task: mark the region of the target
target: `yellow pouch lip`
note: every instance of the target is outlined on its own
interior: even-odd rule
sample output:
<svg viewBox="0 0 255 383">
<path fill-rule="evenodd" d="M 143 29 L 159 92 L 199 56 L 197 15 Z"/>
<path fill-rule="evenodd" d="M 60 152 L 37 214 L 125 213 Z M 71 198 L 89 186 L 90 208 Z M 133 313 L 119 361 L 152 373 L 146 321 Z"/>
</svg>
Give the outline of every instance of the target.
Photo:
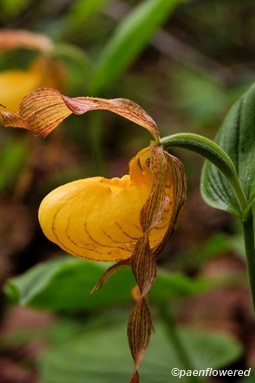
<svg viewBox="0 0 255 383">
<path fill-rule="evenodd" d="M 164 193 L 165 197 L 162 201 L 163 206 L 158 207 L 157 203 L 156 188 L 152 189 L 152 174 L 148 158 L 151 148 L 144 148 L 129 162 L 129 174 L 120 178 L 116 177 L 109 179 L 102 177 L 93 177 L 74 181 L 58 187 L 47 195 L 42 202 L 39 209 L 39 221 L 46 237 L 66 251 L 79 257 L 100 261 L 119 261 L 129 259 L 132 255 L 136 244 L 145 234 L 141 221 L 141 213 L 147 205 L 145 214 L 151 214 L 151 209 L 160 209 L 159 221 L 156 220 L 147 233 L 151 250 L 156 251 L 160 246 L 168 231 L 173 211 L 173 190 L 171 184 L 162 184 L 160 193 Z M 155 202 L 151 206 L 147 202 L 152 192 Z"/>
<path fill-rule="evenodd" d="M 71 182 L 55 189 L 47 195 L 41 203 L 38 214 L 40 223 L 46 237 L 66 251 L 79 257 L 102 261 L 114 261 L 131 258 L 133 248 L 138 238 L 142 236 L 142 231 L 139 222 L 139 216 L 140 210 L 148 197 L 150 190 L 146 185 L 136 186 L 131 183 L 129 175 L 126 175 L 120 178 L 107 179 L 102 177 L 92 177 Z"/>
</svg>

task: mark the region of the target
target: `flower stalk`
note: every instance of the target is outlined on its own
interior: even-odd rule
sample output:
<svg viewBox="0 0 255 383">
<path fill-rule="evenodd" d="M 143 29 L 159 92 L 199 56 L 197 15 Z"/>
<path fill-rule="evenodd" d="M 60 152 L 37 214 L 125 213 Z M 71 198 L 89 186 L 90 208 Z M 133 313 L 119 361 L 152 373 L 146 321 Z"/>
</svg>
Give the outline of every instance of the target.
<svg viewBox="0 0 255 383">
<path fill-rule="evenodd" d="M 225 151 L 218 145 L 213 141 L 203 136 L 197 134 L 189 133 L 178 133 L 170 136 L 164 137 L 160 139 L 160 143 L 166 150 L 171 147 L 179 147 L 187 149 L 196 153 L 202 156 L 206 159 L 210 161 L 225 175 L 233 189 L 236 195 L 239 205 L 242 216 L 244 221 L 246 219 L 247 199 L 245 195 L 241 184 L 235 168 L 232 161 Z"/>
<path fill-rule="evenodd" d="M 161 145 L 166 149 L 174 146 L 184 148 L 194 152 L 202 156 L 213 163 L 224 175 L 227 179 L 233 190 L 239 203 L 240 215 L 243 227 L 245 248 L 247 264 L 247 270 L 250 287 L 252 302 L 255 311 L 255 254 L 254 231 L 253 213 L 252 209 L 249 205 L 238 175 L 232 161 L 228 155 L 219 145 L 207 138 L 193 133 L 181 133 L 165 137 L 160 140 Z"/>
</svg>

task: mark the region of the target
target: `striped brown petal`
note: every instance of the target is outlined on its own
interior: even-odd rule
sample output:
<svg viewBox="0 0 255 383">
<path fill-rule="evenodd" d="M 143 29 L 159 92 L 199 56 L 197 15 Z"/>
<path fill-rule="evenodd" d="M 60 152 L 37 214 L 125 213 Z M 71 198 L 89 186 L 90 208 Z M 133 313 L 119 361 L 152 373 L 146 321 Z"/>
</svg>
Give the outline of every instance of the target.
<svg viewBox="0 0 255 383">
<path fill-rule="evenodd" d="M 129 320 L 128 327 L 128 335 L 129 345 L 135 364 L 134 370 L 128 383 L 139 383 L 138 368 L 142 360 L 145 351 L 149 343 L 153 326 L 152 327 L 152 322 L 150 310 L 146 301 L 146 298 L 142 298 L 137 304 L 132 313 Z"/>
<path fill-rule="evenodd" d="M 143 237 L 138 240 L 131 258 L 131 267 L 139 289 L 139 294 L 137 294 L 137 302 L 134 310 L 130 317 L 128 325 L 128 336 L 130 349 L 134 360 L 135 365 L 134 370 L 129 383 L 139 383 L 138 369 L 146 349 L 149 343 L 152 329 L 152 323 L 150 311 L 146 301 L 146 296 L 154 282 L 157 274 L 156 257 L 159 251 L 166 242 L 169 235 L 175 227 L 181 210 L 184 204 L 186 195 L 186 185 L 184 173 L 181 163 L 174 157 L 163 151 L 162 147 L 152 144 L 149 158 L 144 159 L 150 169 L 152 178 L 152 185 L 150 194 L 143 207 L 140 214 L 140 222 L 143 232 Z M 160 243 L 154 246 L 154 236 L 159 230 L 163 230 L 165 233 Z M 145 167 L 140 158 L 140 167 L 145 169 Z"/>
<path fill-rule="evenodd" d="M 137 104 L 129 100 L 121 98 L 112 99 L 108 99 L 89 97 L 80 97 L 72 98 L 64 96 L 55 89 L 49 88 L 38 88 L 26 96 L 22 101 L 18 113 L 20 117 L 26 121 L 26 128 L 38 135 L 47 136 L 53 130 L 66 118 L 73 113 L 79 115 L 83 114 L 89 111 L 96 110 L 107 110 L 117 114 L 149 130 L 156 140 L 159 138 L 157 126 L 153 119 Z M 5 112 L 1 112 L 3 119 L 4 125 L 14 127 L 15 125 L 8 125 L 9 120 L 5 116 Z M 17 127 L 24 127 L 24 123 L 22 126 Z"/>
</svg>

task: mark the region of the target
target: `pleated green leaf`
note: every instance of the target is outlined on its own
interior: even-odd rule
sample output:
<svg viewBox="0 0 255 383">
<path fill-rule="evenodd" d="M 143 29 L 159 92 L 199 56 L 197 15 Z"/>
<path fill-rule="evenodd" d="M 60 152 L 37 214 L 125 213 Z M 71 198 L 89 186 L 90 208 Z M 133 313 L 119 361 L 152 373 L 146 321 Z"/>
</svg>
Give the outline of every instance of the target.
<svg viewBox="0 0 255 383">
<path fill-rule="evenodd" d="M 109 263 L 100 263 L 68 257 L 60 257 L 60 258 L 43 263 L 32 268 L 27 272 L 20 276 L 8 280 L 5 286 L 5 291 L 9 300 L 16 304 L 33 308 L 54 311 L 65 311 L 70 312 L 100 310 L 104 307 L 113 307 L 117 305 L 132 301 L 131 291 L 136 283 L 129 268 L 123 268 L 113 275 L 105 284 L 103 288 L 92 294 L 90 292 L 96 283 L 109 266 Z M 213 287 L 214 283 L 201 279 L 192 279 L 182 274 L 178 273 L 170 274 L 159 269 L 157 281 L 155 283 L 150 294 L 151 300 L 164 300 L 172 296 L 196 294 L 207 290 Z"/>
<path fill-rule="evenodd" d="M 216 137 L 215 141 L 230 157 L 234 165 L 247 199 L 247 210 L 251 207 L 255 200 L 255 85 L 252 85 L 248 90 L 232 107 L 226 117 Z M 226 211 L 239 217 L 243 217 L 245 212 L 241 210 L 236 197 L 228 181 L 216 167 L 207 161 L 204 166 L 201 181 L 201 192 L 206 202 L 213 207 Z"/>
</svg>

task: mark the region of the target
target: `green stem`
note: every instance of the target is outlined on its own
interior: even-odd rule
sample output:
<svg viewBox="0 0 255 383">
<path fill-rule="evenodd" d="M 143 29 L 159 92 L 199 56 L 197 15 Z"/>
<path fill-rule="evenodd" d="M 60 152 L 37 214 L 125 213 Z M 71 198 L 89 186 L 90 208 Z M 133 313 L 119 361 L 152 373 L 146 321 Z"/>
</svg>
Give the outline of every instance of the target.
<svg viewBox="0 0 255 383">
<path fill-rule="evenodd" d="M 177 329 L 171 313 L 169 308 L 166 302 L 158 302 L 158 309 L 160 313 L 161 317 L 164 322 L 167 332 L 169 338 L 171 342 L 181 364 L 184 370 L 191 370 L 193 371 L 197 368 L 193 364 L 189 355 L 185 347 Z M 190 376 L 190 383 L 201 383 L 201 378 L 194 376 Z"/>
<path fill-rule="evenodd" d="M 255 309 L 255 256 L 254 235 L 254 227 L 252 209 L 251 209 L 247 218 L 243 223 L 244 238 L 246 255 L 247 263 L 247 268 L 252 298 L 252 300 L 254 311 Z"/>
<path fill-rule="evenodd" d="M 238 176 L 232 161 L 226 152 L 219 146 L 213 141 L 203 136 L 197 134 L 189 133 L 180 133 L 169 136 L 160 139 L 160 143 L 164 149 L 175 146 L 184 148 L 199 154 L 210 161 L 225 175 L 233 189 L 235 193 L 239 203 L 240 211 L 244 219 L 246 213 L 247 205 L 247 200 Z"/>
<path fill-rule="evenodd" d="M 171 147 L 175 146 L 185 148 L 203 156 L 205 158 L 212 162 L 227 178 L 235 193 L 238 201 L 243 225 L 245 246 L 248 273 L 254 311 L 255 309 L 255 254 L 254 231 L 254 227 L 252 209 L 248 206 L 247 199 L 232 161 L 225 151 L 214 142 L 207 138 L 193 133 L 180 133 L 165 137 L 160 140 L 160 143 L 166 150 Z"/>
</svg>

